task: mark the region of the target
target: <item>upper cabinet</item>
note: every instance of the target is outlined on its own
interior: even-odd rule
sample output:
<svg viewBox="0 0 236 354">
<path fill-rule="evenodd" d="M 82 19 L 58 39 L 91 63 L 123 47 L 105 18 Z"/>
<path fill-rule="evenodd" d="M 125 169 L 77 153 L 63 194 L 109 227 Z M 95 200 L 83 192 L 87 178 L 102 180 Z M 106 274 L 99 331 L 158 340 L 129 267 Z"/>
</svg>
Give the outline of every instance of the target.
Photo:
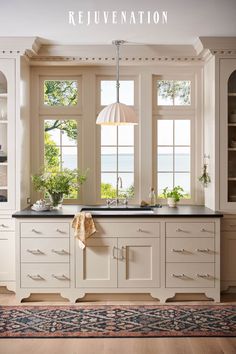
<svg viewBox="0 0 236 354">
<path fill-rule="evenodd" d="M 15 174 L 16 170 L 15 153 L 15 77 L 15 63 L 14 59 L 1 59 L 0 60 L 0 210 L 15 209 Z"/>
<path fill-rule="evenodd" d="M 236 59 L 220 59 L 220 81 L 219 102 L 220 140 L 219 148 L 220 146 L 220 209 L 223 210 L 236 211 Z"/>
</svg>

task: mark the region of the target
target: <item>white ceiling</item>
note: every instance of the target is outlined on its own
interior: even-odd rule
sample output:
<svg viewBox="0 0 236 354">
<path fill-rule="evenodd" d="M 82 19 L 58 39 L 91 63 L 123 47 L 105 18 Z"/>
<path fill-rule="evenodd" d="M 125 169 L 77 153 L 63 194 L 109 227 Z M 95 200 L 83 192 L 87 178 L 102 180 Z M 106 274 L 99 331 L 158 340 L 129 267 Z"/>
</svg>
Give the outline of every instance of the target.
<svg viewBox="0 0 236 354">
<path fill-rule="evenodd" d="M 0 36 L 37 36 L 43 38 L 44 42 L 53 42 L 59 44 L 110 44 L 113 39 L 122 39 L 134 44 L 193 44 L 199 36 L 236 36 L 236 0 L 0 0 Z M 79 11 L 93 11 L 97 10 L 104 11 L 141 11 L 156 10 L 160 12 L 164 10 L 168 12 L 168 24 L 148 25 L 130 25 L 112 24 L 106 25 L 102 24 L 86 26 L 87 25 L 78 25 L 74 27 L 68 24 L 68 10 Z"/>
</svg>

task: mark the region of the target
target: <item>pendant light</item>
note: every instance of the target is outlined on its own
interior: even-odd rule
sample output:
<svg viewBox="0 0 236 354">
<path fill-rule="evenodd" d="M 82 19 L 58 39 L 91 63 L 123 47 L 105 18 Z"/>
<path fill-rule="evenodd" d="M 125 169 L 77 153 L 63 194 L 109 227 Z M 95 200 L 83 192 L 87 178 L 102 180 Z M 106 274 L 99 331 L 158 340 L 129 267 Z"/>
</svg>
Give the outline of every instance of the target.
<svg viewBox="0 0 236 354">
<path fill-rule="evenodd" d="M 96 121 L 96 124 L 101 125 L 126 125 L 130 124 L 134 125 L 138 124 L 138 119 L 134 110 L 130 107 L 124 104 L 119 102 L 119 90 L 120 86 L 119 77 L 119 62 L 120 58 L 119 55 L 119 51 L 120 45 L 125 42 L 122 40 L 116 40 L 112 42 L 116 47 L 116 90 L 117 98 L 116 102 L 109 105 L 104 108 L 99 114 Z"/>
</svg>

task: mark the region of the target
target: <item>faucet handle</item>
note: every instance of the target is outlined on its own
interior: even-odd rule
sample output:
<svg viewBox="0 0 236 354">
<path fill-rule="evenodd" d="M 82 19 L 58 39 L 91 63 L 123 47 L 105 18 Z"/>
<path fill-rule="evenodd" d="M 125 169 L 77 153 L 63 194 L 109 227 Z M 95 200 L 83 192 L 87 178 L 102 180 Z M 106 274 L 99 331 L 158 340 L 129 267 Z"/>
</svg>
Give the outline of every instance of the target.
<svg viewBox="0 0 236 354">
<path fill-rule="evenodd" d="M 108 208 L 111 204 L 111 201 L 108 197 L 108 199 L 106 199 L 106 205 Z"/>
<path fill-rule="evenodd" d="M 128 199 L 127 194 L 124 199 L 124 204 L 127 208 L 128 204 Z"/>
</svg>

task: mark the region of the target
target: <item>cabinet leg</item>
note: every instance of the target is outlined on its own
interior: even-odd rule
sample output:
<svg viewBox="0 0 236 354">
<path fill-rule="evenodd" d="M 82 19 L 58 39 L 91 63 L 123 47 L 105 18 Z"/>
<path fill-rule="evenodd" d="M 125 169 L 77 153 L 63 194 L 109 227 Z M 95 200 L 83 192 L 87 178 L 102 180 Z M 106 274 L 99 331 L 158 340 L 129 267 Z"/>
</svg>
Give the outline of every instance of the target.
<svg viewBox="0 0 236 354">
<path fill-rule="evenodd" d="M 149 294 L 154 298 L 157 299 L 161 302 L 159 303 L 165 303 L 167 298 L 166 296 L 162 295 L 157 291 L 153 291 Z"/>
<path fill-rule="evenodd" d="M 209 290 L 205 292 L 205 294 L 208 298 L 212 299 L 216 302 L 220 302 L 220 292 L 217 292 L 217 293 L 214 291 Z"/>
</svg>

